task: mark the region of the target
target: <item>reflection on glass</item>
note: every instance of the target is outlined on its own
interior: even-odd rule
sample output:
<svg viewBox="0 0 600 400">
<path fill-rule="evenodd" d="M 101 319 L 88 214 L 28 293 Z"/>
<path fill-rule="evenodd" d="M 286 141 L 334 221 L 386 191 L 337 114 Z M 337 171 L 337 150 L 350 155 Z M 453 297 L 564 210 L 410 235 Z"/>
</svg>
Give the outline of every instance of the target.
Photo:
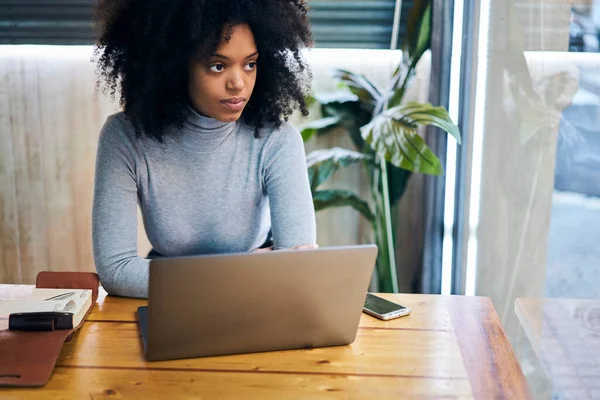
<svg viewBox="0 0 600 400">
<path fill-rule="evenodd" d="M 464 190 L 469 191 L 467 253 L 467 289 L 478 295 L 490 296 L 521 362 L 536 398 L 600 398 L 600 315 L 600 0 L 478 0 L 478 38 L 470 38 L 476 53 L 473 74 L 469 82 L 475 93 L 475 103 L 470 111 L 472 128 L 471 137 L 470 183 Z"/>
</svg>

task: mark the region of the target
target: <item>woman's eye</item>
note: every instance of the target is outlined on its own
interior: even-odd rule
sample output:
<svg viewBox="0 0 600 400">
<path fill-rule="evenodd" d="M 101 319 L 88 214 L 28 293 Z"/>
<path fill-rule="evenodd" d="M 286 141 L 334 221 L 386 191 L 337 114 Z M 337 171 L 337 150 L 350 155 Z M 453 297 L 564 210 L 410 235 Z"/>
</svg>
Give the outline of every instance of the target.
<svg viewBox="0 0 600 400">
<path fill-rule="evenodd" d="M 255 62 L 251 62 L 246 65 L 246 70 L 251 71 L 255 69 L 257 65 L 257 63 Z"/>
<path fill-rule="evenodd" d="M 209 67 L 212 72 L 219 72 L 223 71 L 224 67 L 224 65 L 220 64 L 214 64 Z"/>
</svg>

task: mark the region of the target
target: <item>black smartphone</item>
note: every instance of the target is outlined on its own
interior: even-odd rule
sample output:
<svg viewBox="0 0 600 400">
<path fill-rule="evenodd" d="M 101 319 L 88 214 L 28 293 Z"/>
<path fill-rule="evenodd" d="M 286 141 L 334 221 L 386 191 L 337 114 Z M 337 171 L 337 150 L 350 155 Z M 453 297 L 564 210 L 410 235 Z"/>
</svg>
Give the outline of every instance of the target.
<svg viewBox="0 0 600 400">
<path fill-rule="evenodd" d="M 363 311 L 382 320 L 388 320 L 404 316 L 409 315 L 411 311 L 409 308 L 387 300 L 369 293 L 367 293 Z"/>
</svg>

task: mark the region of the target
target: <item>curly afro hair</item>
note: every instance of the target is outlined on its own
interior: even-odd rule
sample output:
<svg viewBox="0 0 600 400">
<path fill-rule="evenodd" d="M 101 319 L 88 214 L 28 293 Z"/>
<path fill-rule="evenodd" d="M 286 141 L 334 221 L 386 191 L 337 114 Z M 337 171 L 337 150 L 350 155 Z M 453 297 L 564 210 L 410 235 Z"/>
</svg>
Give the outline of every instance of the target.
<svg viewBox="0 0 600 400">
<path fill-rule="evenodd" d="M 241 117 L 247 125 L 254 126 L 256 138 L 260 129 L 266 126 L 278 127 L 297 108 L 306 116 L 308 112 L 305 100 L 309 93 L 311 74 L 301 55 L 301 50 L 313 44 L 307 15 L 308 7 L 304 0 L 101 0 L 97 10 L 97 17 L 100 34 L 95 51 L 99 75 L 105 79 L 104 89 L 114 96 L 119 91 L 121 105 L 127 118 L 131 121 L 138 135 L 146 135 L 162 141 L 166 128 L 173 126 L 181 128 L 185 119 L 185 107 L 188 102 L 189 63 L 192 57 L 196 59 L 208 58 L 216 49 L 222 38 L 227 39 L 234 27 L 240 24 L 248 24 L 253 33 L 260 56 L 257 63 L 257 79 L 253 93 Z"/>
</svg>

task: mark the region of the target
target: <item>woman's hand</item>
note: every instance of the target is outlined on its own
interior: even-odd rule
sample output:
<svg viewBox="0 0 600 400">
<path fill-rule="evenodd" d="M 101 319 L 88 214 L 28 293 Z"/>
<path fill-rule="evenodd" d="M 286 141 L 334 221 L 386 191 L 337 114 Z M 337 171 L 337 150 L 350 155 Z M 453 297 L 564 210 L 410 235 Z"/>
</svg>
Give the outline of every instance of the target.
<svg viewBox="0 0 600 400">
<path fill-rule="evenodd" d="M 314 249 L 318 248 L 319 246 L 316 244 L 304 244 L 306 245 L 302 245 L 294 247 L 293 249 L 297 250 Z"/>
<path fill-rule="evenodd" d="M 317 244 L 304 244 L 306 245 L 301 245 L 293 247 L 292 249 L 297 250 L 315 249 L 319 247 Z M 253 252 L 264 252 L 273 251 L 273 246 L 269 246 L 271 247 L 263 248 L 259 248 L 254 250 Z"/>
<path fill-rule="evenodd" d="M 271 247 L 262 248 L 258 248 L 252 251 L 253 253 L 257 253 L 273 251 L 273 246 L 269 246 Z"/>
</svg>

